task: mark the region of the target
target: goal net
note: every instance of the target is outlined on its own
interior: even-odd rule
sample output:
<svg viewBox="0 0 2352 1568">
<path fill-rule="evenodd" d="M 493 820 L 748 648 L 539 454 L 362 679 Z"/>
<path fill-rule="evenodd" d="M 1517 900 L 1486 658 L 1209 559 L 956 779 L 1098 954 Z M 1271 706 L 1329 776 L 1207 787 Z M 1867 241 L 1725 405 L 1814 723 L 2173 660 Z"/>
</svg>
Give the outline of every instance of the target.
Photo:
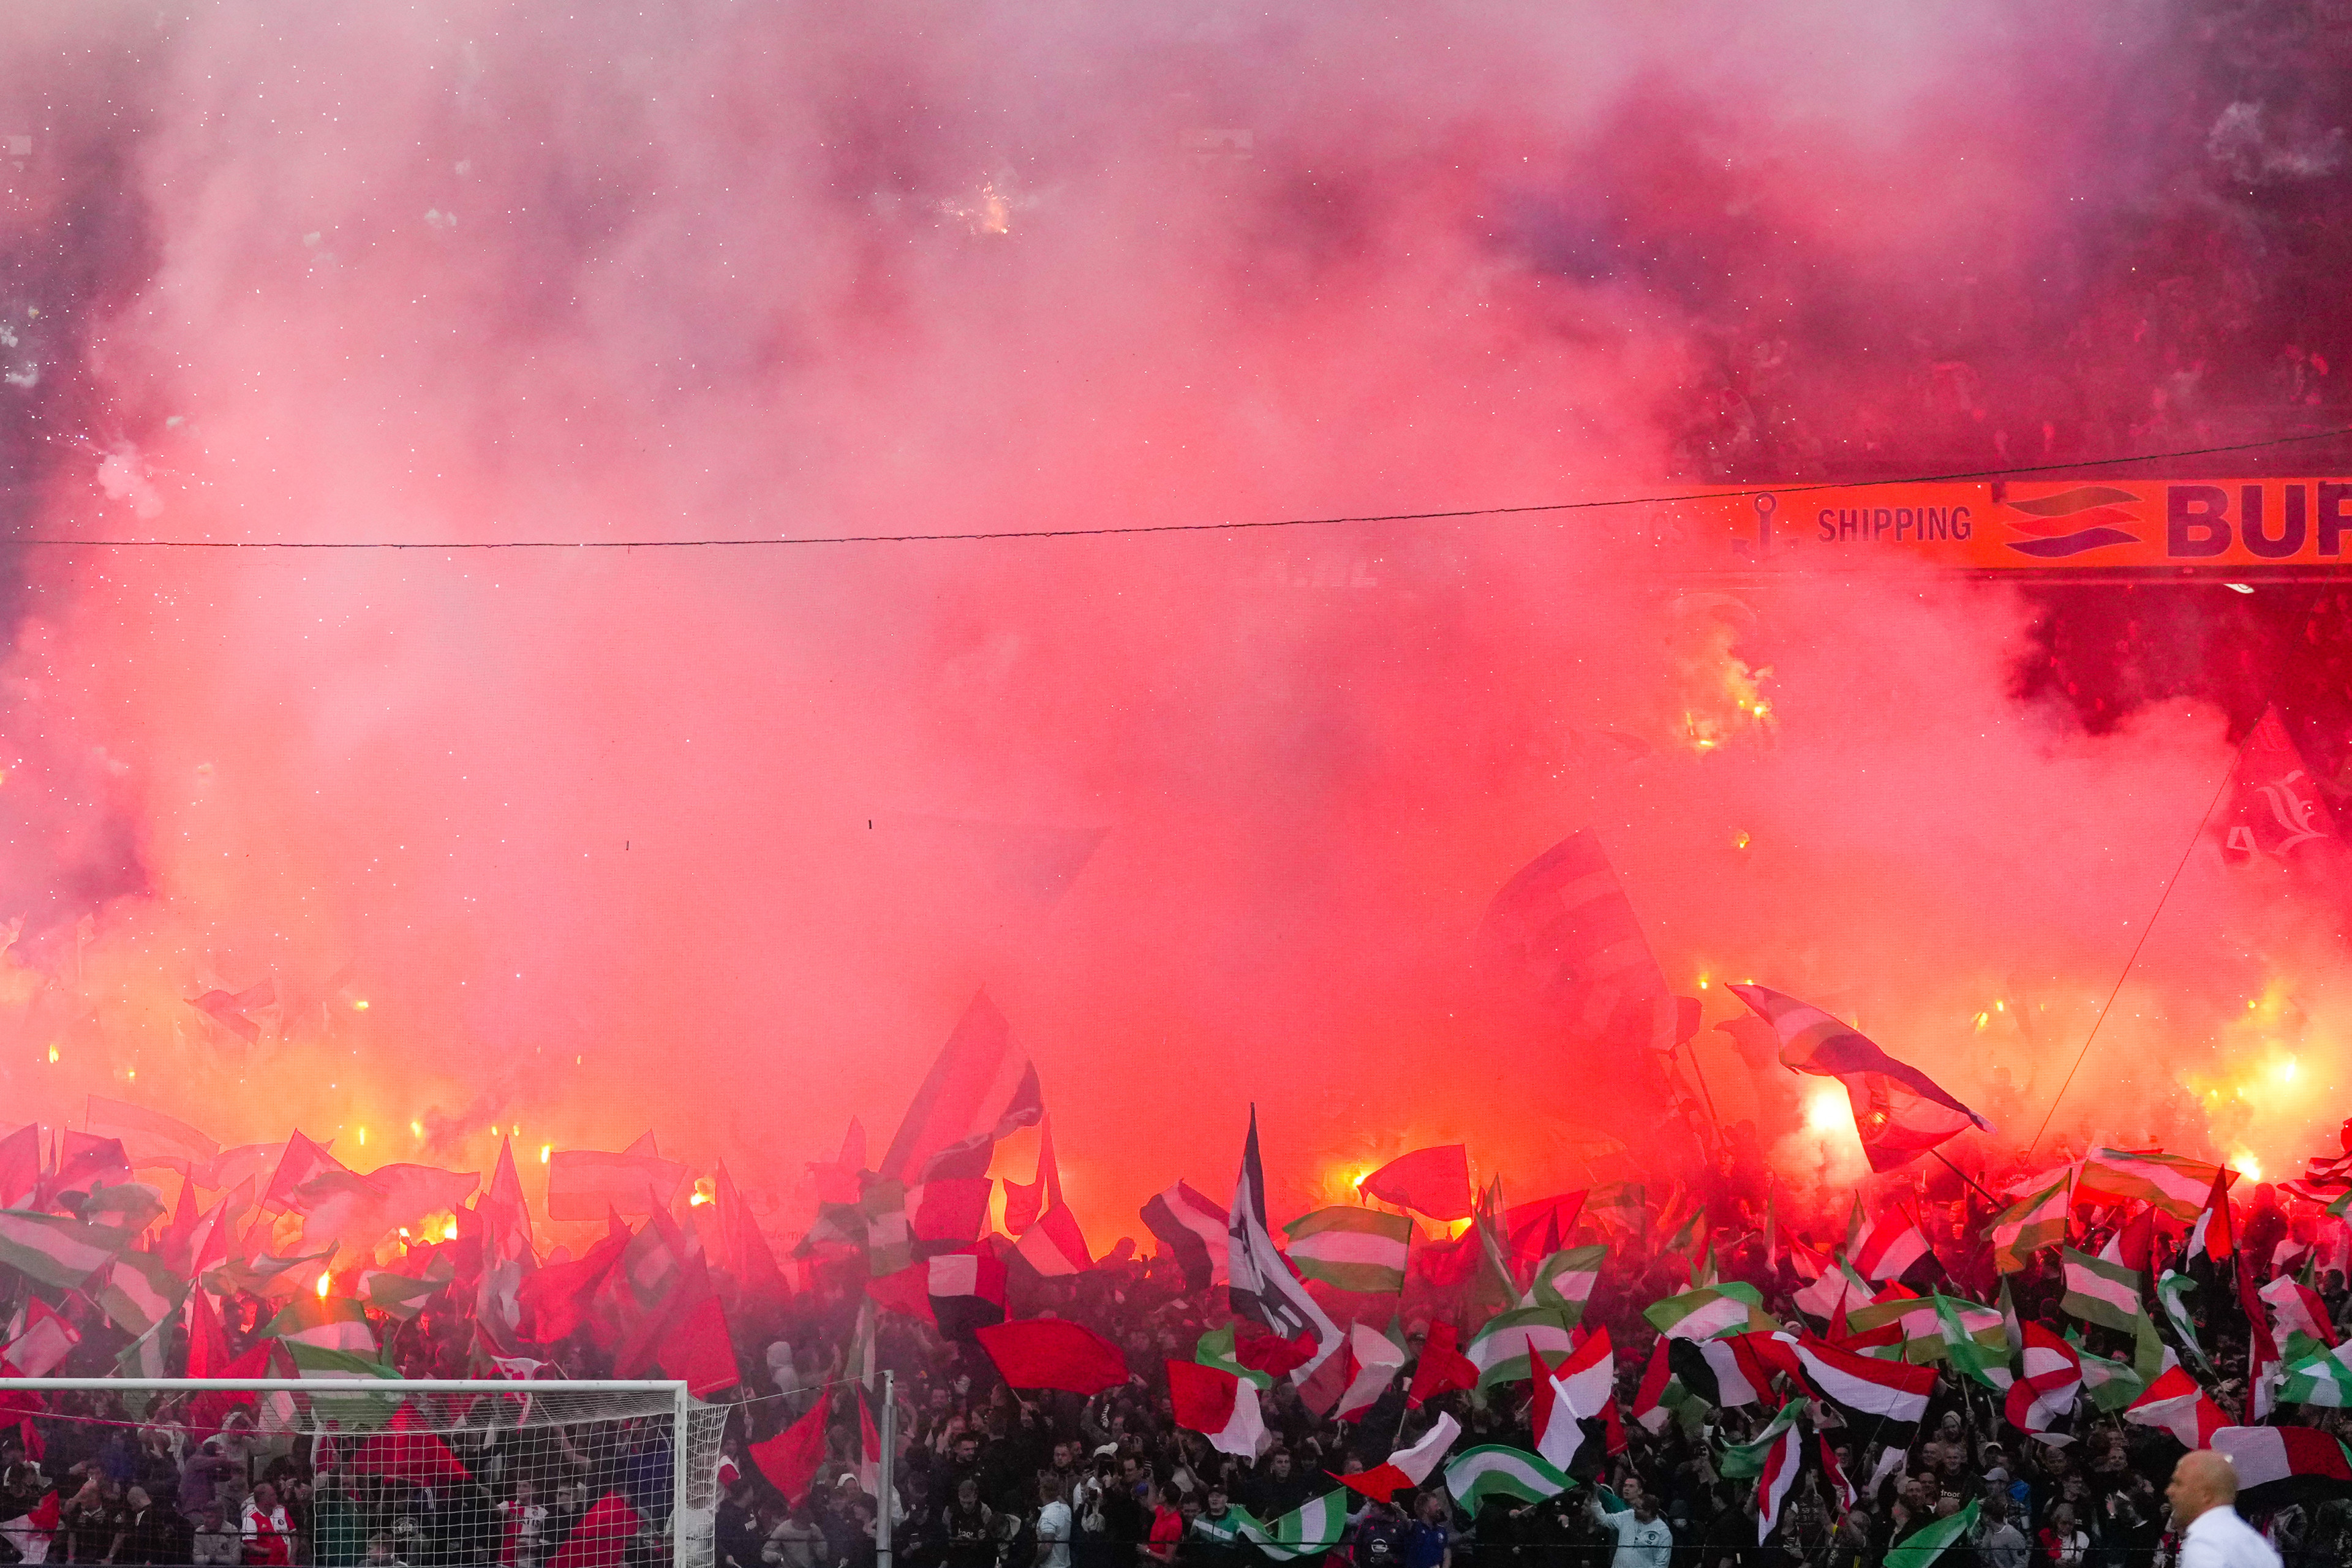
<svg viewBox="0 0 2352 1568">
<path fill-rule="evenodd" d="M 503 1568 L 710 1568 L 720 1448 L 729 1409 L 691 1399 L 682 1383 L 351 1379 L 0 1379 L 0 1561 L 59 1562 L 227 1563 L 430 1568 L 497 1564 Z"/>
</svg>

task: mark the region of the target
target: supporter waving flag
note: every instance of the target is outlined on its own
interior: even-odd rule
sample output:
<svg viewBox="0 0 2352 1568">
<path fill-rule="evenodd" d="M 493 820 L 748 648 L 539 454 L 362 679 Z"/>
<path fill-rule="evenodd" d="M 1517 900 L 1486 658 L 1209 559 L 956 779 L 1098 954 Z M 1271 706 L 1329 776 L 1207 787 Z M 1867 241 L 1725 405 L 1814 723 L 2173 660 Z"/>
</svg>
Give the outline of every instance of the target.
<svg viewBox="0 0 2352 1568">
<path fill-rule="evenodd" d="M 1265 1219 L 1265 1181 L 1253 1106 L 1241 1168 L 1229 1216 L 1228 1286 L 1234 1312 L 1261 1323 L 1283 1339 L 1293 1339 L 1304 1332 L 1314 1335 L 1318 1363 L 1339 1349 L 1341 1332 L 1276 1250 Z"/>
</svg>

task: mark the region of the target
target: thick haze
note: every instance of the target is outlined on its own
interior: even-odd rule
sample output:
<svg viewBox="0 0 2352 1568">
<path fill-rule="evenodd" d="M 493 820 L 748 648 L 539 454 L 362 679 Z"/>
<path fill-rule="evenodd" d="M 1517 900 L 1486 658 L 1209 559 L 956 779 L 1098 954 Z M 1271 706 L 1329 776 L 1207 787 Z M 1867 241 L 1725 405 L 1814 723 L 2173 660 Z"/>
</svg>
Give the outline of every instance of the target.
<svg viewBox="0 0 2352 1568">
<path fill-rule="evenodd" d="M 1564 1123 L 1638 1138 L 1657 1112 L 1595 1061 L 1498 1025 L 1468 986 L 1467 939 L 1497 885 L 1568 831 L 1599 831 L 1677 985 L 1748 977 L 1836 1006 L 2028 1142 L 2231 754 L 2221 711 L 2173 702 L 2097 737 L 2010 695 L 2028 612 L 2002 589 L 1826 584 L 1728 592 L 1668 575 L 1604 513 L 1225 534 L 625 552 L 28 552 L 6 719 L 26 932 L 0 1072 L 11 1110 L 76 1121 L 89 1091 L 154 1103 L 234 1143 L 307 1130 L 351 1159 L 487 1163 L 493 1123 L 536 1145 L 619 1147 L 642 1131 L 793 1205 L 853 1113 L 882 1139 L 971 991 L 987 985 L 1042 1069 L 1071 1198 L 1099 1248 L 1172 1178 L 1223 1191 L 1252 1100 L 1288 1205 L 1413 1142 L 1461 1137 L 1522 1196 L 1588 1180 Z M 1705 367 L 1757 320 L 1792 342 L 1796 376 L 1866 385 L 1886 321 L 2000 311 L 2159 183 L 2127 104 L 2167 89 L 2168 55 L 2097 6 L 1953 5 L 1323 6 L 669 4 L 639 9 L 231 0 L 175 21 L 97 11 L 36 46 L 71 57 L 44 124 L 105 95 L 131 283 L 84 304 L 53 466 L 26 529 L 50 535 L 332 541 L 634 540 L 1069 529 L 1555 501 L 1687 479 L 1675 441 Z M 2290 1163 L 2333 1126 L 2334 924 L 2275 881 L 2231 875 L 2197 856 L 2053 1130 Z M 1711 1028 L 1704 1058 L 1724 1117 L 1756 1116 L 1793 1173 L 1821 1160 L 1786 1072 L 1749 1075 Z M 269 977 L 284 1000 L 247 1047 L 184 1002 Z"/>
</svg>

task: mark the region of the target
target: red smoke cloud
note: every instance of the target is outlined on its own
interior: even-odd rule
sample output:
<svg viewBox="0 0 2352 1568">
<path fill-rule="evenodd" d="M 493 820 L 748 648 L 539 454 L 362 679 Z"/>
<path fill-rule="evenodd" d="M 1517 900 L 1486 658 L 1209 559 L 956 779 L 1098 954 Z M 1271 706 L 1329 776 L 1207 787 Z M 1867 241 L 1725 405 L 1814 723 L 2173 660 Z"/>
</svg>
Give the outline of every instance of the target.
<svg viewBox="0 0 2352 1568">
<path fill-rule="evenodd" d="M 1496 885 L 1573 827 L 1599 830 L 1677 984 L 1750 977 L 1837 1006 L 2027 1140 L 2230 756 L 2218 711 L 2176 702 L 2095 740 L 2009 694 L 2028 612 L 2005 590 L 1830 581 L 1725 594 L 1603 512 L 1171 536 L 617 552 L 47 552 L 27 556 L 9 738 L 42 794 L 14 807 L 42 858 L 0 1085 L 22 1113 L 72 1118 L 89 1091 L 152 1100 L 235 1142 L 305 1129 L 348 1156 L 488 1162 L 493 1126 L 532 1144 L 618 1147 L 648 1125 L 698 1170 L 718 1155 L 787 1202 L 853 1113 L 885 1131 L 972 989 L 988 985 L 1043 1069 L 1070 1197 L 1100 1247 L 1175 1176 L 1218 1192 L 1255 1099 L 1277 1182 L 1300 1205 L 1412 1143 L 1461 1139 L 1524 1195 L 1592 1179 L 1591 1131 L 1653 1148 L 1661 1114 L 1617 1065 L 1502 1026 L 1468 984 L 1466 940 Z M 2046 305 L 2037 281 L 2140 188 L 2112 102 L 2170 78 L 2154 44 L 2120 60 L 2065 7 L 1490 8 L 1475 13 L 681 5 L 629 16 L 517 5 L 218 6 L 176 25 L 109 88 L 136 107 L 109 136 L 138 225 L 120 295 L 86 300 L 68 374 L 89 388 L 89 451 L 55 467 L 29 525 L 47 534 L 198 540 L 595 541 L 1065 530 L 1544 502 L 1705 478 L 1738 424 L 1708 411 L 1723 366 L 1780 365 L 1818 427 L 1913 439 L 1887 347 Z M 2336 1106 L 2233 1096 L 2250 1027 L 2325 1081 L 2333 933 L 2292 893 L 2196 863 L 2053 1130 L 2287 1161 Z M 1710 1089 L 1801 1170 L 1822 1159 L 1786 1073 L 1748 1071 L 1708 1029 Z M 226 1038 L 183 999 L 274 976 L 284 1001 L 259 1045 Z M 2072 372 L 2058 340 L 1985 366 L 1989 404 Z"/>
</svg>

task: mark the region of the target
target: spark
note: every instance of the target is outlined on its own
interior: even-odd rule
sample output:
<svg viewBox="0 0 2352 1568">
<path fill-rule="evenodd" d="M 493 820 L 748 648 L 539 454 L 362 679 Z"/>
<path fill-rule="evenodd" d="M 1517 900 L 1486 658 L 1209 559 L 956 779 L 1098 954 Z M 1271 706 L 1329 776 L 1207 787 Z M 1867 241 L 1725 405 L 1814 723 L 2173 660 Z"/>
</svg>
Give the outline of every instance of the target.
<svg viewBox="0 0 2352 1568">
<path fill-rule="evenodd" d="M 551 1144 L 543 1143 L 539 1149 L 539 1161 L 543 1164 L 550 1163 L 551 1152 Z"/>
<path fill-rule="evenodd" d="M 52 1064 L 58 1063 L 60 1059 L 59 1048 L 54 1044 L 47 1047 L 47 1061 Z"/>
<path fill-rule="evenodd" d="M 368 1011 L 371 1005 L 367 999 L 362 998 L 354 1000 L 352 1004 L 352 1008 L 357 1011 Z"/>
<path fill-rule="evenodd" d="M 358 1143 L 364 1148 L 367 1142 L 367 1130 L 362 1126 L 356 1130 Z"/>
<path fill-rule="evenodd" d="M 1990 1016 L 1989 1011 L 1979 1011 L 1974 1017 L 1974 1027 L 1976 1031 L 1980 1032 L 1987 1028 Z"/>
<path fill-rule="evenodd" d="M 330 1275 L 326 1272 L 322 1271 L 317 1279 L 315 1288 L 318 1296 L 322 1300 L 326 1299 L 330 1292 Z"/>
<path fill-rule="evenodd" d="M 413 1120 L 409 1124 L 413 1136 L 420 1139 L 424 1137 L 424 1129 L 420 1121 Z"/>
<path fill-rule="evenodd" d="M 2237 1170 L 2245 1181 L 2259 1183 L 2262 1179 L 2262 1168 L 2259 1160 L 2250 1152 L 2242 1152 L 2231 1157 L 2230 1163 L 2232 1168 Z"/>
<path fill-rule="evenodd" d="M 1748 848 L 1751 842 L 1750 835 L 1743 830 L 1736 833 L 1734 840 L 1734 846 L 1736 849 L 1744 850 Z"/>
</svg>

